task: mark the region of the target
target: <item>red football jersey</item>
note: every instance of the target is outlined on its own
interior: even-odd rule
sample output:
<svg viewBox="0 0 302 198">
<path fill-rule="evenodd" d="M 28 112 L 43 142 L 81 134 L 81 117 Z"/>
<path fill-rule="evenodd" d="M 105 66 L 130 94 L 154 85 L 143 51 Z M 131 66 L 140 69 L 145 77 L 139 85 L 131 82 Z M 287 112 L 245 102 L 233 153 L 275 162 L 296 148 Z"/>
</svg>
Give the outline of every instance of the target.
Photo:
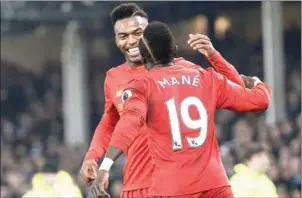
<svg viewBox="0 0 302 198">
<path fill-rule="evenodd" d="M 216 140 L 214 131 L 215 127 L 214 118 L 216 109 L 223 108 L 240 112 L 251 111 L 257 111 L 266 109 L 270 100 L 271 92 L 269 88 L 265 83 L 261 83 L 252 89 L 247 89 L 231 82 L 221 75 L 216 73 L 212 68 L 204 70 L 200 70 L 176 65 L 176 66 L 153 68 L 147 74 L 142 77 L 132 81 L 128 89 L 124 90 L 122 98 L 126 101 L 119 121 L 113 134 L 110 144 L 111 145 L 126 151 L 131 143 L 139 137 L 141 133 L 148 133 L 148 142 L 154 168 L 152 183 L 149 196 L 173 196 L 190 194 L 229 185 L 227 176 L 221 160 L 218 144 Z M 146 122 L 148 130 L 141 131 L 140 127 L 145 126 Z"/>
<path fill-rule="evenodd" d="M 105 99 L 105 108 L 103 116 L 95 131 L 89 150 L 86 155 L 85 159 L 92 159 L 97 160 L 104 155 L 107 149 L 116 125 L 120 118 L 120 114 L 123 108 L 123 103 L 122 94 L 123 90 L 129 86 L 129 82 L 134 79 L 134 78 L 147 73 L 144 67 L 130 68 L 126 62 L 120 66 L 111 69 L 107 72 L 104 85 Z M 123 186 L 123 191 L 135 190 L 145 188 L 151 186 L 151 177 L 153 168 L 150 154 L 148 149 L 147 132 L 148 128 L 143 128 L 139 130 L 142 131 L 131 145 L 127 146 L 126 154 L 127 158 L 126 164 L 124 169 Z M 208 59 L 209 61 L 218 72 L 224 75 L 229 79 L 238 84 L 244 86 L 240 76 L 234 67 L 230 64 L 216 51 L 214 55 Z M 188 67 L 197 67 L 194 64 L 182 58 L 176 58 L 175 63 L 187 66 Z"/>
</svg>

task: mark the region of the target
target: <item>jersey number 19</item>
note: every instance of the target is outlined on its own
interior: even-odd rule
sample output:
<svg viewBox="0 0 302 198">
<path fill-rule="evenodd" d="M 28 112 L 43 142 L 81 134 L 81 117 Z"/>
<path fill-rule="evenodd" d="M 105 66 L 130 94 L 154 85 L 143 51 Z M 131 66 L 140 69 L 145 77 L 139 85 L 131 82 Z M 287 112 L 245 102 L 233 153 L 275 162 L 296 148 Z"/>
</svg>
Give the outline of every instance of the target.
<svg viewBox="0 0 302 198">
<path fill-rule="evenodd" d="M 190 147 L 194 148 L 195 147 L 199 147 L 205 142 L 207 135 L 207 127 L 208 121 L 207 112 L 203 104 L 199 98 L 195 97 L 187 97 L 181 102 L 179 110 L 177 109 L 174 97 L 170 99 L 165 102 L 168 112 L 169 116 L 172 138 L 172 146 L 173 150 L 179 150 L 183 148 L 182 135 L 180 127 L 180 120 L 182 120 L 183 124 L 190 129 L 195 130 L 199 129 L 199 135 L 196 137 L 185 137 Z M 199 114 L 199 118 L 194 120 L 190 117 L 189 110 L 190 105 L 196 108 Z"/>
</svg>

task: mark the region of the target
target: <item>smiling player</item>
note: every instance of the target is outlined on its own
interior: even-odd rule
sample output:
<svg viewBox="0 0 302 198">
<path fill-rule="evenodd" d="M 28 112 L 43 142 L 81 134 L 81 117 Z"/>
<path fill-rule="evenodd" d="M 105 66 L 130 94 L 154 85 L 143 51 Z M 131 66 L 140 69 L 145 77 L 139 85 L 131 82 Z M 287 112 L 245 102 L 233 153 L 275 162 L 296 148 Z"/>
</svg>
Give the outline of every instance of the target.
<svg viewBox="0 0 302 198">
<path fill-rule="evenodd" d="M 199 198 L 203 197 L 212 198 L 232 198 L 233 196 L 221 158 L 217 141 L 215 137 L 215 126 L 214 119 L 216 109 L 227 109 L 239 112 L 262 111 L 268 107 L 271 97 L 271 91 L 267 84 L 261 82 L 258 78 L 254 78 L 254 87 L 249 90 L 231 82 L 211 68 L 204 69 L 189 68 L 174 61 L 175 43 L 173 35 L 168 26 L 160 22 L 152 22 L 146 28 L 139 45 L 139 49 L 143 57 L 145 66 L 150 71 L 143 76 L 138 77 L 131 81 L 122 94 L 127 95 L 120 119 L 113 133 L 110 144 L 97 176 L 91 187 L 92 192 L 95 198 L 110 196 L 105 191 L 108 181 L 110 167 L 122 152 L 126 152 L 135 143 L 138 136 L 148 136 L 148 144 L 154 168 L 152 181 L 149 191 L 149 197 L 164 198 Z M 141 127 L 148 127 L 148 131 L 142 131 Z"/>
<path fill-rule="evenodd" d="M 82 177 L 87 182 L 92 182 L 95 178 L 95 173 L 98 168 L 96 163 L 105 153 L 107 149 L 117 122 L 120 118 L 120 114 L 123 108 L 123 102 L 122 93 L 132 79 L 140 75 L 144 75 L 148 72 L 144 67 L 141 61 L 142 59 L 138 49 L 139 41 L 143 34 L 143 32 L 148 24 L 148 15 L 135 4 L 122 4 L 113 9 L 111 16 L 113 26 L 115 34 L 115 40 L 118 47 L 125 56 L 126 62 L 118 66 L 111 69 L 107 72 L 104 84 L 105 102 L 105 108 L 103 116 L 95 131 L 90 147 L 87 153 L 80 172 Z M 126 150 L 127 161 L 124 170 L 122 197 L 145 197 L 151 184 L 152 173 L 153 167 L 151 161 L 151 156 L 148 149 L 146 133 L 141 133 L 135 140 L 135 142 Z M 225 60 L 214 48 L 210 40 L 207 36 L 199 34 L 194 34 L 189 36 L 189 42 L 191 46 L 207 57 L 209 61 L 218 73 L 222 74 L 235 83 L 244 86 L 242 79 L 234 67 Z M 181 64 L 191 68 L 194 64 L 182 58 L 174 58 L 175 64 Z M 149 130 L 146 128 L 141 128 L 142 131 Z"/>
</svg>

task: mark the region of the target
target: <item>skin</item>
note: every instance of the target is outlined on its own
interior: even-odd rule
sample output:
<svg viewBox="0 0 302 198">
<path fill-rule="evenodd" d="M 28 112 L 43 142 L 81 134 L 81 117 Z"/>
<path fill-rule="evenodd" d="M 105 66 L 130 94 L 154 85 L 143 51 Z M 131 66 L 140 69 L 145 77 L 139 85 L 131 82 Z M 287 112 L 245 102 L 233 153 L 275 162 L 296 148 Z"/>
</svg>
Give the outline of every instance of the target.
<svg viewBox="0 0 302 198">
<path fill-rule="evenodd" d="M 254 81 L 256 81 L 252 78 L 248 76 L 242 75 L 241 73 L 241 77 L 244 82 L 244 83 L 247 89 L 248 88 L 250 89 L 253 88 L 254 84 Z"/>
<path fill-rule="evenodd" d="M 130 56 L 129 52 L 127 50 L 130 48 L 138 47 L 139 41 L 143 34 L 144 29 L 147 27 L 148 23 L 147 19 L 139 16 L 134 16 L 128 18 L 122 19 L 117 21 L 114 26 L 115 37 L 115 41 L 117 46 L 125 56 L 126 60 L 131 67 L 136 67 L 141 66 L 142 62 L 141 55 L 135 56 Z"/>
<path fill-rule="evenodd" d="M 80 172 L 80 175 L 83 180 L 87 183 L 89 184 L 90 183 L 94 180 L 97 174 L 98 166 L 95 160 L 85 160 L 82 165 Z"/>
<path fill-rule="evenodd" d="M 212 44 L 210 39 L 205 35 L 204 35 L 197 33 L 195 34 L 189 34 L 189 38 L 188 43 L 193 49 L 194 50 L 198 51 L 208 58 L 209 58 L 214 55 L 215 49 Z"/>
</svg>

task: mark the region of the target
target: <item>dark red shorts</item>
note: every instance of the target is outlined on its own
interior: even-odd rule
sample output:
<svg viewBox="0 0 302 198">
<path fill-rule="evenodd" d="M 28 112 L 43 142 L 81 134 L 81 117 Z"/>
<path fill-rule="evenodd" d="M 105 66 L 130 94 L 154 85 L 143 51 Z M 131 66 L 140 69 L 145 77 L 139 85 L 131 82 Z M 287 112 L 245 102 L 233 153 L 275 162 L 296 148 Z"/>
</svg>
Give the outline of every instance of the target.
<svg viewBox="0 0 302 198">
<path fill-rule="evenodd" d="M 198 193 L 184 195 L 178 196 L 151 196 L 148 198 L 234 198 L 234 196 L 231 190 L 231 187 L 229 186 L 224 186 L 226 187 L 222 187 L 209 190 L 200 192 Z"/>
</svg>

